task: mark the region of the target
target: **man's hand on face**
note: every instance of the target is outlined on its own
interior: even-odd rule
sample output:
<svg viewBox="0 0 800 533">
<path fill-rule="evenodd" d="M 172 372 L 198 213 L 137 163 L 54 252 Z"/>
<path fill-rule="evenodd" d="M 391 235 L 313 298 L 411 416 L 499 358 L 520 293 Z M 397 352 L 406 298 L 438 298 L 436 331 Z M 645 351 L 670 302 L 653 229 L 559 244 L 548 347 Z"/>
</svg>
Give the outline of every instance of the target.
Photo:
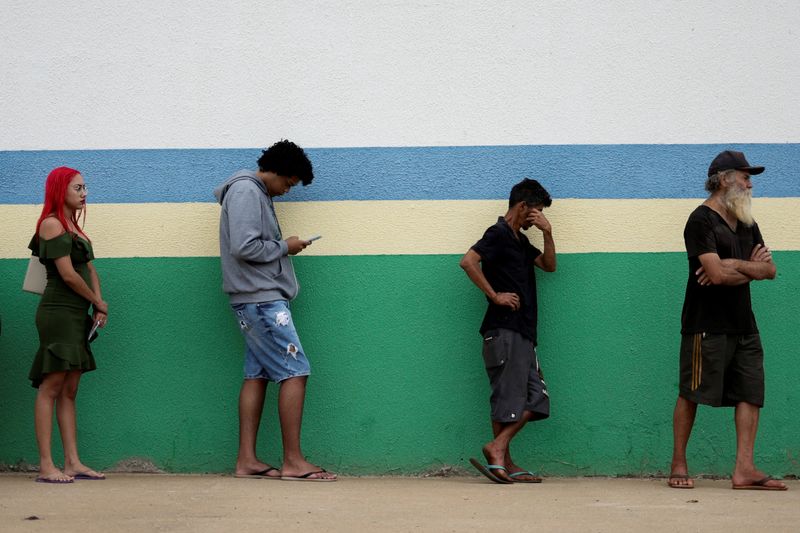
<svg viewBox="0 0 800 533">
<path fill-rule="evenodd" d="M 520 307 L 520 303 L 519 296 L 514 293 L 500 292 L 502 293 L 497 293 L 492 301 L 496 305 L 507 306 L 511 307 L 516 312 Z"/>
<path fill-rule="evenodd" d="M 304 249 L 311 244 L 311 242 L 299 239 L 297 236 L 291 236 L 286 239 L 288 249 L 288 255 L 295 255 Z"/>
<path fill-rule="evenodd" d="M 550 232 L 552 228 L 550 223 L 544 215 L 542 211 L 534 208 L 528 213 L 526 221 L 539 229 L 544 232 Z"/>
</svg>

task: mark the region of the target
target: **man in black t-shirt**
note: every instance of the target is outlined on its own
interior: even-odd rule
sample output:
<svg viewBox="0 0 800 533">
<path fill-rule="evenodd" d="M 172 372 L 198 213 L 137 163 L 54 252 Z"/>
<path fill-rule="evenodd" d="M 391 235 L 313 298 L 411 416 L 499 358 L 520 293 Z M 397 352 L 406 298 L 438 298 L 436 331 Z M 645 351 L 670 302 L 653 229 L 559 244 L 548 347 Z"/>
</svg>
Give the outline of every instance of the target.
<svg viewBox="0 0 800 533">
<path fill-rule="evenodd" d="M 528 421 L 545 419 L 549 416 L 549 399 L 536 354 L 537 332 L 537 304 L 535 266 L 549 272 L 556 270 L 555 247 L 550 223 L 542 213 L 543 208 L 551 205 L 550 195 L 537 181 L 526 179 L 512 187 L 508 210 L 463 257 L 460 264 L 474 284 L 486 295 L 488 306 L 480 330 L 483 340 L 483 357 L 492 390 L 490 402 L 493 439 L 482 448 L 488 465 L 471 458 L 470 462 L 483 474 L 496 483 L 540 483 L 542 478 L 514 464 L 509 449 L 510 441 Z M 532 226 L 542 231 L 544 242 L 543 251 L 535 248 L 521 231 Z"/>
<path fill-rule="evenodd" d="M 686 451 L 698 404 L 735 407 L 737 442 L 736 462 L 732 478 L 733 489 L 786 490 L 786 485 L 766 475 L 755 467 L 753 457 L 759 414 L 764 397 L 763 350 L 752 309 L 749 283 L 754 280 L 774 279 L 776 272 L 775 264 L 750 211 L 752 175 L 763 173 L 764 167 L 751 167 L 741 152 L 723 151 L 711 162 L 705 187 L 712 194 L 690 216 L 683 233 L 689 262 L 689 272 L 682 315 L 680 362 L 680 390 L 673 417 L 674 446 L 669 485 L 673 488 L 693 488 L 693 481 L 688 474 Z"/>
</svg>

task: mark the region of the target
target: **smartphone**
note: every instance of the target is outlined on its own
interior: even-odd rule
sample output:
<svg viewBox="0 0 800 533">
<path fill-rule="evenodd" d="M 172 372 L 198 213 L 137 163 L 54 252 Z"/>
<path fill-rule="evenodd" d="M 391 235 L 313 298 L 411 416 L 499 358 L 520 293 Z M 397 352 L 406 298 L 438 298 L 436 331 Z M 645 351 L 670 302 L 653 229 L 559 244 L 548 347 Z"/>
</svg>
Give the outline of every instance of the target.
<svg viewBox="0 0 800 533">
<path fill-rule="evenodd" d="M 91 341 L 93 336 L 94 336 L 100 324 L 100 321 L 95 321 L 95 322 L 88 335 L 87 340 Z"/>
<path fill-rule="evenodd" d="M 309 241 L 307 242 L 312 242 L 321 238 L 323 236 L 319 235 L 315 235 L 305 240 Z"/>
</svg>

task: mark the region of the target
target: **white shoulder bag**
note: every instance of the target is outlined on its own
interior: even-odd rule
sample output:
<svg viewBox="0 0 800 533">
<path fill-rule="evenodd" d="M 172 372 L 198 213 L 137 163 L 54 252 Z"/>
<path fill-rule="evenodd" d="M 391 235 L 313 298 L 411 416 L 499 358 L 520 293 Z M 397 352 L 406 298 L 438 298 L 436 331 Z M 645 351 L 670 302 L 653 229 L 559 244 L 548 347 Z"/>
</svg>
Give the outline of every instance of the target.
<svg viewBox="0 0 800 533">
<path fill-rule="evenodd" d="M 47 281 L 46 269 L 44 265 L 40 263 L 38 256 L 31 256 L 24 279 L 22 290 L 28 292 L 40 295 L 42 295 L 45 289 Z"/>
</svg>

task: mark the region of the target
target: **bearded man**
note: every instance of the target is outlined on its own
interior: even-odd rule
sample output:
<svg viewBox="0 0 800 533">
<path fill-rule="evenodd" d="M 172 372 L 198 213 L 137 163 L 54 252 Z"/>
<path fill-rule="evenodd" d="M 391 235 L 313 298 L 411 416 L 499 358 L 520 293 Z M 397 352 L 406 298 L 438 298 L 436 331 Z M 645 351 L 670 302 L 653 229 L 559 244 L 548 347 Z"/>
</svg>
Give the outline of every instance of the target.
<svg viewBox="0 0 800 533">
<path fill-rule="evenodd" d="M 750 281 L 773 279 L 777 273 L 770 250 L 766 247 L 760 231 L 751 214 L 751 176 L 764 172 L 764 166 L 752 167 L 741 152 L 723 151 L 711 162 L 705 187 L 711 194 L 690 216 L 683 233 L 689 262 L 689 272 L 682 315 L 682 338 L 680 352 L 680 390 L 673 418 L 674 448 L 668 485 L 673 488 L 693 488 L 694 484 L 688 473 L 686 449 L 699 404 L 721 407 L 734 407 L 737 442 L 736 460 L 732 478 L 732 489 L 787 490 L 787 486 L 758 470 L 754 464 L 754 447 L 760 411 L 764 400 L 763 351 L 751 304 Z"/>
</svg>

